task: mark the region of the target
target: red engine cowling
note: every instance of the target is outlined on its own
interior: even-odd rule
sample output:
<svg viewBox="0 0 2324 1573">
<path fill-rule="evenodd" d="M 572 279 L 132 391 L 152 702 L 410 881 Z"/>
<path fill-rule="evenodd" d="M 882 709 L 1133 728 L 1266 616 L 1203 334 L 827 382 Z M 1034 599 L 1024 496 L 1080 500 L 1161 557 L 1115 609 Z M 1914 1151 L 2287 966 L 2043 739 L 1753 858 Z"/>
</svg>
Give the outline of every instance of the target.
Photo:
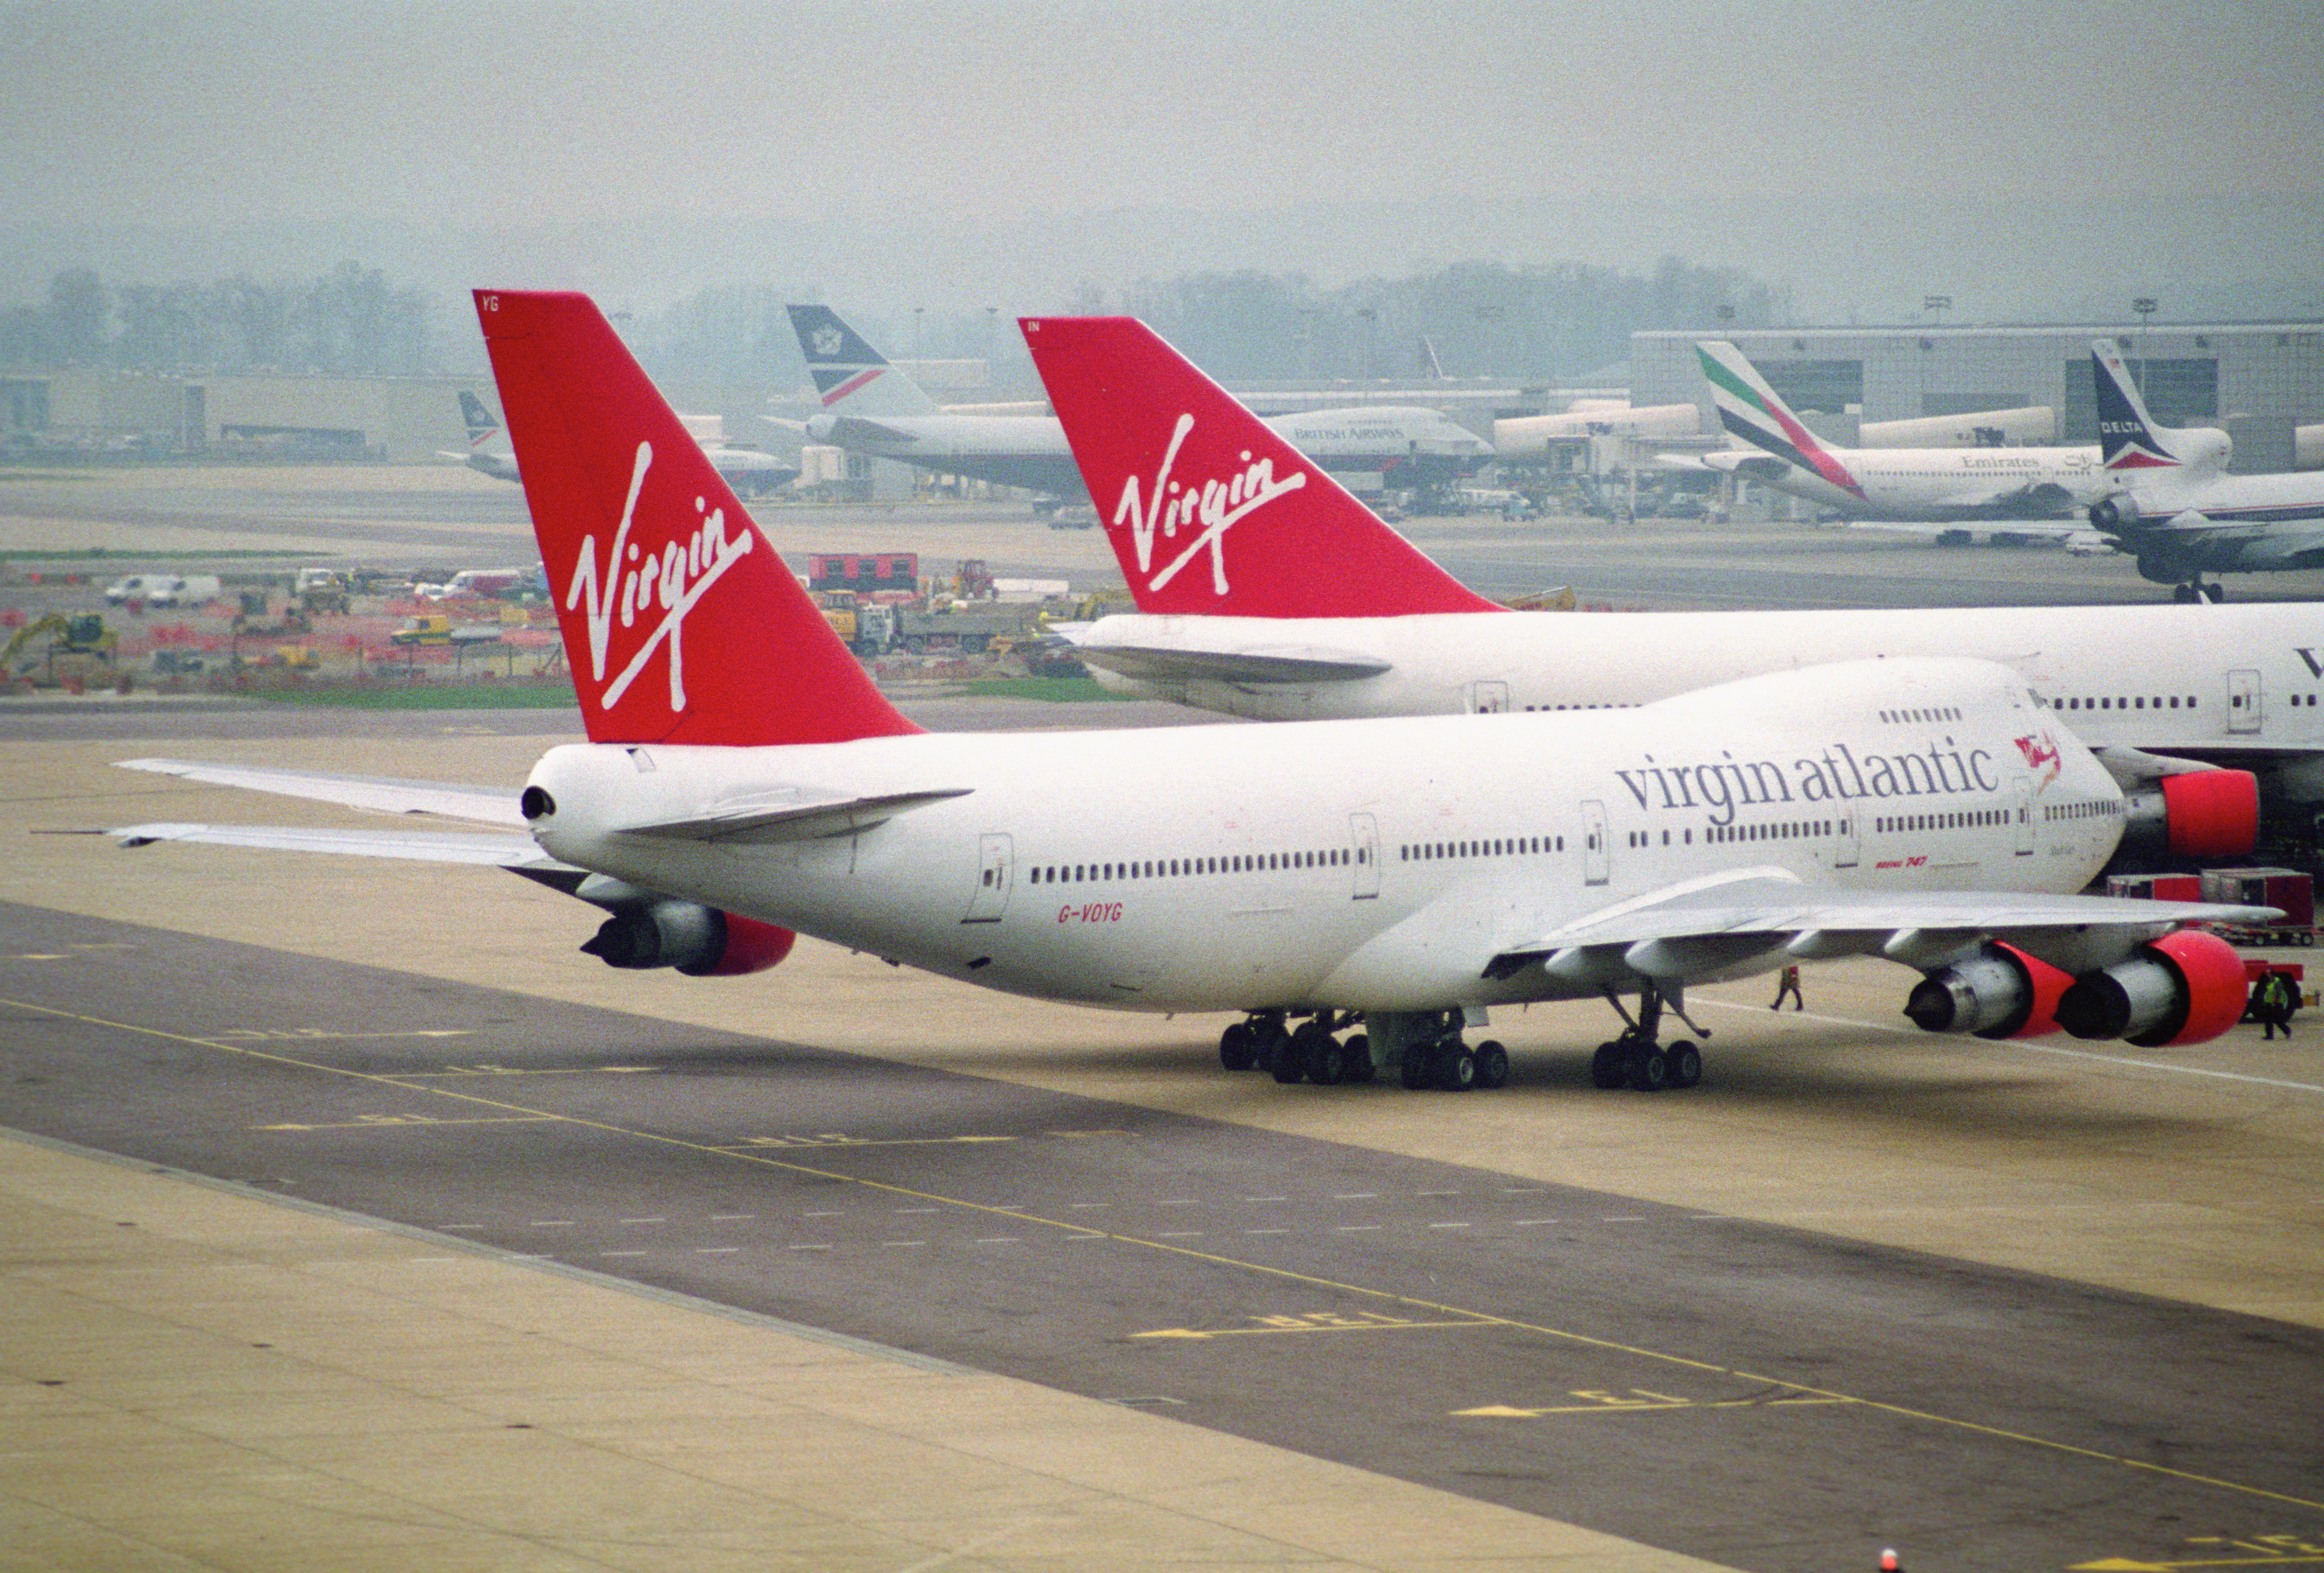
<svg viewBox="0 0 2324 1573">
<path fill-rule="evenodd" d="M 2057 1024 L 2079 1039 L 2121 1039 L 2145 1048 L 2205 1042 L 2220 1035 L 2239 1020 L 2246 1001 L 2246 981 L 2241 959 L 2226 942 L 2205 931 L 2182 930 L 2140 947 L 2134 954 L 2114 966 L 2082 975 L 2060 998 L 2055 1013 Z"/>
<path fill-rule="evenodd" d="M 2009 945 L 1988 942 L 1977 955 L 1927 974 L 1913 990 L 1904 1012 L 1925 1031 L 1965 1033 L 1993 1040 L 2045 1035 L 2059 1029 L 2053 1015 L 2059 999 L 2075 980 L 2070 975 Z"/>
<path fill-rule="evenodd" d="M 788 955 L 797 936 L 791 931 L 688 901 L 664 899 L 624 907 L 613 913 L 582 950 L 617 968 L 638 970 L 669 966 L 692 976 L 739 975 L 770 969 Z"/>
<path fill-rule="evenodd" d="M 2246 855 L 2256 847 L 2260 803 L 2256 778 L 2251 772 L 2216 768 L 2159 777 L 2148 787 L 2126 796 L 2124 844 L 2131 850 L 2193 858 Z"/>
</svg>

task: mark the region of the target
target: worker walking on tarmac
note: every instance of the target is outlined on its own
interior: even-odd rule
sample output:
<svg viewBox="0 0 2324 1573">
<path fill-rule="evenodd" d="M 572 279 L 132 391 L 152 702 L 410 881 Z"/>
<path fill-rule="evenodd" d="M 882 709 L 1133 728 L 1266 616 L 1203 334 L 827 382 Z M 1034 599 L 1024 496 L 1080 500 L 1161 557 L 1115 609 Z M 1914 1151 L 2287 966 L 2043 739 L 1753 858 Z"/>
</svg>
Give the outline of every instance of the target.
<svg viewBox="0 0 2324 1573">
<path fill-rule="evenodd" d="M 1781 972 L 1778 991 L 1769 1008 L 1779 1011 L 1787 996 L 1793 1001 L 1794 1011 L 1803 1011 L 1803 1002 L 1800 984 L 1800 969 L 1795 963 L 1784 967 Z"/>
<path fill-rule="evenodd" d="M 2256 987 L 2253 1015 L 2264 1025 L 2264 1041 L 2272 1041 L 2280 1031 L 2287 1040 L 2291 1035 L 2291 1020 L 2298 999 L 2288 977 L 2281 971 L 2270 970 L 2263 975 Z"/>
</svg>

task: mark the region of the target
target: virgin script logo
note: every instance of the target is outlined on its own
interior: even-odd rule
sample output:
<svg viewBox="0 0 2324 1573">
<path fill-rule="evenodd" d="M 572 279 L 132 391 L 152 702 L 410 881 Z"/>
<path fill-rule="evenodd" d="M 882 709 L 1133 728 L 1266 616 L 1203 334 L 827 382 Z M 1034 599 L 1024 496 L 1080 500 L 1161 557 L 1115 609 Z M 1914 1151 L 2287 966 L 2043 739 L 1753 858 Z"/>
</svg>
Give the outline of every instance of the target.
<svg viewBox="0 0 2324 1573">
<path fill-rule="evenodd" d="M 2014 741 L 2028 768 L 2040 773 L 2034 786 L 2037 792 L 2059 777 L 2062 768 L 2062 759 L 2053 736 L 2046 731 L 2037 735 L 2020 736 Z"/>
<path fill-rule="evenodd" d="M 1148 575 L 1150 589 L 1164 589 L 1197 554 L 1209 549 L 1213 593 L 1223 596 L 1229 590 L 1223 551 L 1224 534 L 1262 505 L 1304 487 L 1308 478 L 1305 470 L 1278 479 L 1273 473 L 1271 457 L 1254 460 L 1247 449 L 1239 457 L 1244 467 L 1227 480 L 1210 479 L 1198 483 L 1173 479 L 1171 473 L 1195 421 L 1192 414 L 1180 414 L 1150 489 L 1141 494 L 1139 478 L 1129 477 L 1111 522 L 1116 529 L 1127 522 L 1132 533 L 1139 572 Z M 1157 532 L 1176 553 L 1158 571 L 1153 569 Z M 1180 534 L 1192 533 L 1192 540 L 1178 547 Z"/>
<path fill-rule="evenodd" d="M 669 709 L 676 714 L 687 706 L 684 685 L 683 633 L 686 616 L 728 568 L 752 550 L 757 532 L 746 527 L 738 536 L 727 537 L 723 508 L 711 511 L 689 535 L 650 550 L 630 539 L 640 495 L 653 456 L 650 443 L 640 441 L 618 529 L 602 563 L 594 532 L 582 538 L 565 603 L 566 611 L 585 610 L 594 680 L 602 685 L 598 704 L 606 710 L 617 705 L 657 651 L 667 649 Z M 617 676 L 607 684 L 608 652 L 615 624 L 627 630 L 659 612 Z M 694 506 L 699 514 L 706 503 L 698 497 Z"/>
</svg>

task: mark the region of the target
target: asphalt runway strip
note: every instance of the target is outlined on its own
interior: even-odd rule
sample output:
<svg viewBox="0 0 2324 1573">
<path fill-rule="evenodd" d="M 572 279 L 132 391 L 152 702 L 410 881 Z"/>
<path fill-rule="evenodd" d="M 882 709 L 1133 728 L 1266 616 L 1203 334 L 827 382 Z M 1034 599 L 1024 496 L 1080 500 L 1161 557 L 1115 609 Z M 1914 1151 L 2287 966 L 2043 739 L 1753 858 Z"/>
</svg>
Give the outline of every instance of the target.
<svg viewBox="0 0 2324 1573">
<path fill-rule="evenodd" d="M 519 1259 L 547 1260 L 1116 1403 L 1742 1568 L 1805 1573 L 1856 1564 L 1868 1544 L 1908 1544 L 1923 1566 L 2007 1568 L 2183 1565 L 2190 1541 L 2324 1539 L 2324 1332 L 1459 1166 L 254 947 L 0 903 L 0 1067 L 9 1127 L 430 1231 Z M 1457 1120 L 1458 1098 L 1377 1084 L 1344 1097 L 1442 1097 Z"/>
</svg>

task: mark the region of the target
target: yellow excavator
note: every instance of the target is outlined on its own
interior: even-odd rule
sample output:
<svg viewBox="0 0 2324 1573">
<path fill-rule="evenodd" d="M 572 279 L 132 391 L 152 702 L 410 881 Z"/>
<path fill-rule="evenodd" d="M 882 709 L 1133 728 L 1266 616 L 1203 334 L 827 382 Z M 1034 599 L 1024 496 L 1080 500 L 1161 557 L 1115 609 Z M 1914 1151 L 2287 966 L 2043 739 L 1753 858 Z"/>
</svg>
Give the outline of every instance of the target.
<svg viewBox="0 0 2324 1573">
<path fill-rule="evenodd" d="M 27 678 L 42 685 L 54 685 L 78 676 L 85 681 L 92 675 L 112 677 L 118 635 L 107 628 L 101 614 L 90 612 L 45 614 L 17 630 L 0 650 L 0 676 Z M 49 643 L 40 657 L 18 668 L 18 658 L 45 637 Z"/>
</svg>

